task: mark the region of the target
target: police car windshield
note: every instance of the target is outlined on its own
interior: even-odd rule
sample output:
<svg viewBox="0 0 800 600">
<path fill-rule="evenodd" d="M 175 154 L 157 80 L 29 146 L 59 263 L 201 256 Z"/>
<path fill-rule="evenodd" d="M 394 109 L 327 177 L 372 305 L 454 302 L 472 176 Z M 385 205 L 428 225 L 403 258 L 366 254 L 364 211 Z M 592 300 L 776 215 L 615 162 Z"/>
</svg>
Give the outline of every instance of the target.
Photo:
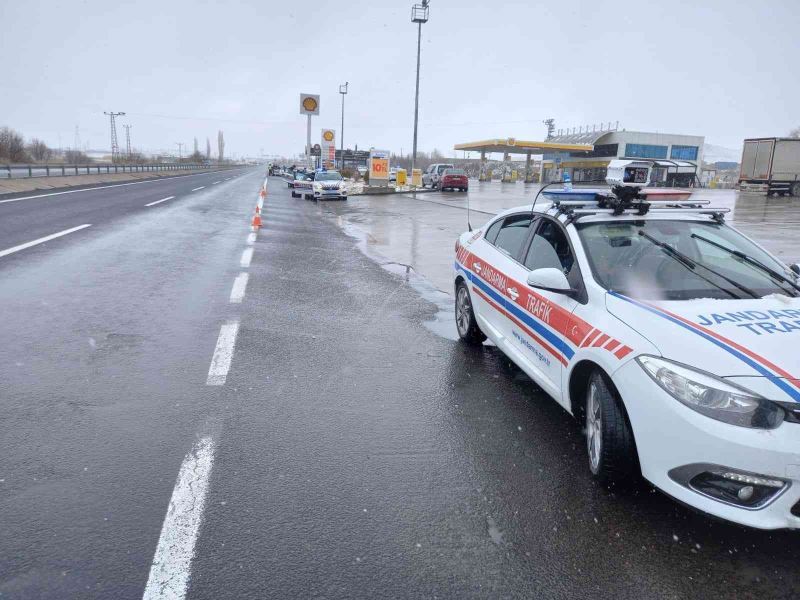
<svg viewBox="0 0 800 600">
<path fill-rule="evenodd" d="M 683 300 L 705 298 L 749 298 L 777 293 L 793 296 L 800 295 L 792 286 L 773 277 L 764 271 L 735 256 L 723 248 L 736 250 L 757 260 L 791 281 L 797 281 L 794 274 L 732 228 L 713 222 L 653 220 L 576 223 L 576 225 L 596 281 L 605 288 L 640 299 Z M 698 238 L 713 240 L 717 246 L 702 241 Z"/>
<path fill-rule="evenodd" d="M 315 177 L 315 181 L 337 181 L 343 179 L 339 172 L 327 171 L 329 172 L 323 172 L 317 173 Z"/>
</svg>

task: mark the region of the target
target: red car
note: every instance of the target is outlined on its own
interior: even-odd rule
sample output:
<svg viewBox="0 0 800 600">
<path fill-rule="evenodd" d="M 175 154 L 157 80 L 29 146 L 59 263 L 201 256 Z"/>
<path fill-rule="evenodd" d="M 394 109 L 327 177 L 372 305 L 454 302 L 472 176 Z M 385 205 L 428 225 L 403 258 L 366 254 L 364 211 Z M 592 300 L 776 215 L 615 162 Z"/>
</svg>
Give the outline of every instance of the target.
<svg viewBox="0 0 800 600">
<path fill-rule="evenodd" d="M 462 169 L 447 169 L 442 174 L 438 183 L 438 188 L 442 191 L 449 189 L 451 190 L 468 191 L 468 178 L 465 171 Z"/>
</svg>

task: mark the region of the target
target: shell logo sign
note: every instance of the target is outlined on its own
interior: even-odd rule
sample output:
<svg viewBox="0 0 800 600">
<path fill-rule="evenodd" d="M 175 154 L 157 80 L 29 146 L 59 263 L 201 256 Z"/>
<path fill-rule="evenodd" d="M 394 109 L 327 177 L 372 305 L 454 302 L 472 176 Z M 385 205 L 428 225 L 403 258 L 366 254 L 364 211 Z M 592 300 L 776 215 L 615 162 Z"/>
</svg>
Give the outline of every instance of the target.
<svg viewBox="0 0 800 600">
<path fill-rule="evenodd" d="M 335 163 L 335 131 L 328 129 L 321 129 L 321 157 L 322 165 L 328 168 L 333 168 Z"/>
<path fill-rule="evenodd" d="M 318 115 L 319 113 L 320 96 L 311 94 L 300 94 L 300 114 L 313 115 Z"/>
</svg>

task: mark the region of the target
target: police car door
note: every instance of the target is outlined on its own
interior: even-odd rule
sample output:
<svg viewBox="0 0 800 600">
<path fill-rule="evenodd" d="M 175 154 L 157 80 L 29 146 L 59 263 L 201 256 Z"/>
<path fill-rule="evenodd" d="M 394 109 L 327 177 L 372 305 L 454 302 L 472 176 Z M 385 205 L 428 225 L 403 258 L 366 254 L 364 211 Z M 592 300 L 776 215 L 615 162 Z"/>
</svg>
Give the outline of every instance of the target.
<svg viewBox="0 0 800 600">
<path fill-rule="evenodd" d="M 560 402 L 562 398 L 562 371 L 574 353 L 565 338 L 571 315 L 577 304 L 576 300 L 566 295 L 530 287 L 526 281 L 531 270 L 542 268 L 556 268 L 564 272 L 571 286 L 576 289 L 582 288 L 577 264 L 566 234 L 560 223 L 551 218 L 544 216 L 538 220 L 534 232 L 522 253 L 520 263 L 515 262 L 510 271 L 508 313 L 506 337 L 526 362 L 529 369 L 544 379 L 543 387 Z"/>
<path fill-rule="evenodd" d="M 510 215 L 492 224 L 485 236 L 475 247 L 475 256 L 472 263 L 469 267 L 473 273 L 471 295 L 473 305 L 479 315 L 487 321 L 492 330 L 484 332 L 496 343 L 502 344 L 502 338 L 507 328 L 504 322 L 506 318 L 506 301 L 508 297 L 508 274 L 519 258 L 520 253 L 529 234 L 531 216 L 528 212 Z"/>
</svg>

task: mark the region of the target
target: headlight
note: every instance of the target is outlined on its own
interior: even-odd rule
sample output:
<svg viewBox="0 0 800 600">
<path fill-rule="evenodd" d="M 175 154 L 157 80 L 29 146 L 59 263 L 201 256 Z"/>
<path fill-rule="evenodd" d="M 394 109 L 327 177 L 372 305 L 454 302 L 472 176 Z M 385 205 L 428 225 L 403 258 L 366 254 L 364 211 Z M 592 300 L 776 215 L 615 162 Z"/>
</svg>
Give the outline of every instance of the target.
<svg viewBox="0 0 800 600">
<path fill-rule="evenodd" d="M 315 182 L 313 185 L 313 189 L 316 191 L 321 191 L 322 189 L 322 184 L 320 183 Z"/>
<path fill-rule="evenodd" d="M 738 426 L 762 429 L 772 429 L 778 427 L 784 418 L 784 411 L 778 405 L 712 375 L 660 358 L 644 355 L 636 358 L 637 362 L 658 385 L 673 397 L 688 407 L 711 418 Z"/>
</svg>

